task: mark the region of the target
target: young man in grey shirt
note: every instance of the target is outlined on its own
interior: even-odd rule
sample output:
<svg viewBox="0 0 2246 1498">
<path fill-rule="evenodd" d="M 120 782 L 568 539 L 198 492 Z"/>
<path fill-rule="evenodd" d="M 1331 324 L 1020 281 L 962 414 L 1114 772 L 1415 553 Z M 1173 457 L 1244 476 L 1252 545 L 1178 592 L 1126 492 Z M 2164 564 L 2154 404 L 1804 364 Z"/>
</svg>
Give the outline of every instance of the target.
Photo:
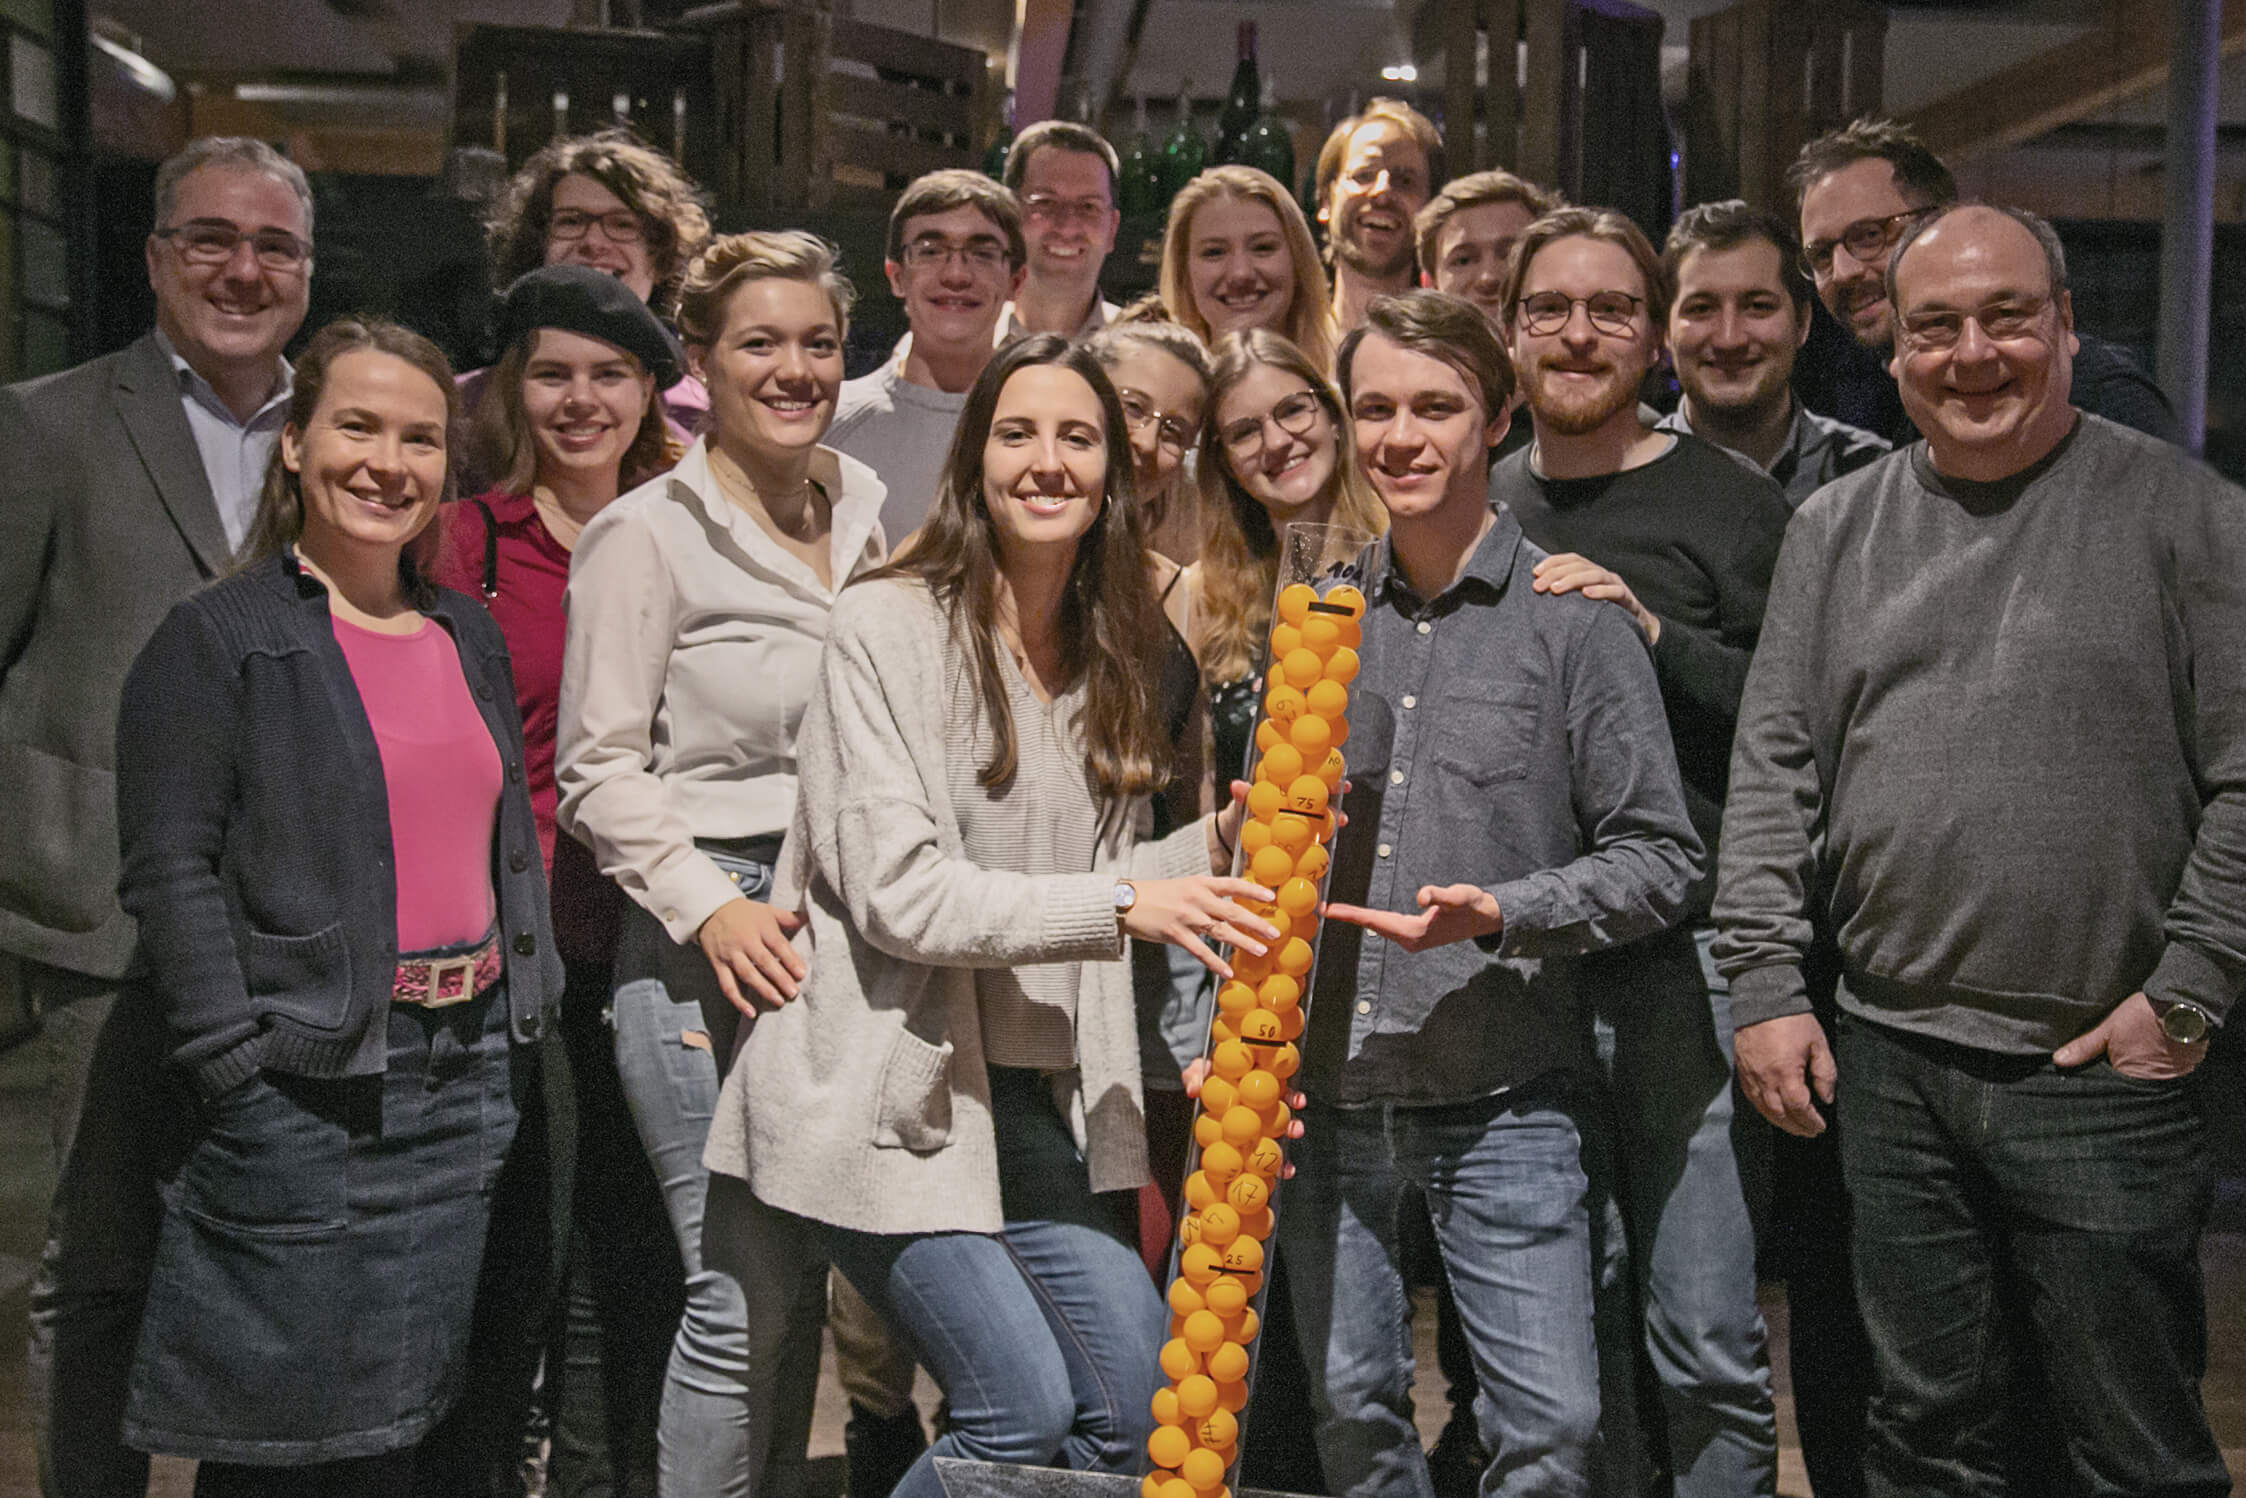
<svg viewBox="0 0 2246 1498">
<path fill-rule="evenodd" d="M 1512 378 L 1493 331 L 1470 302 L 1425 290 L 1376 300 L 1337 358 L 1357 450 L 1389 512 L 1391 531 L 1368 552 L 1362 666 L 1351 704 L 1349 828 L 1340 841 L 1304 1053 L 1304 1090 L 1314 1098 L 1279 1227 L 1331 1491 L 1352 1498 L 1420 1498 L 1430 1482 L 1412 1420 L 1396 1234 L 1405 1189 L 1423 1189 L 1479 1375 L 1488 1498 L 1587 1492 L 1600 1405 L 1591 1320 L 1590 1226 L 1581 1154 L 1583 954 L 1627 942 L 1677 921 L 1701 863 L 1648 653 L 1624 611 L 1578 596 L 1537 593 L 1532 568 L 1542 555 L 1486 497 L 1488 453 L 1504 433 Z"/>
<path fill-rule="evenodd" d="M 2212 1183 L 2194 1074 L 2246 968 L 2246 496 L 2176 450 L 2070 404 L 2075 339 L 2060 242 L 2033 214 L 1967 204 L 1922 218 L 1887 258 L 1884 293 L 1895 318 L 1894 374 L 1924 444 L 1891 455 L 1813 497 L 1788 529 L 1743 706 L 1723 833 L 1716 955 L 1732 984 L 1738 1071 L 1749 1100 L 1782 1129 L 1814 1136 L 1838 1100 L 1858 1291 L 1877 1369 L 1865 1473 L 1872 1495 L 1999 1490 L 2015 1430 L 2006 1394 L 2023 1360 L 2041 1367 L 2078 1482 L 2104 1492 L 2216 1495 L 2230 1488 L 2199 1397 L 2207 1334 L 2197 1252 Z M 1811 1011 L 1802 972 L 1814 901 L 1825 901 L 1841 947 L 1840 1013 L 1832 1043 Z"/>
</svg>

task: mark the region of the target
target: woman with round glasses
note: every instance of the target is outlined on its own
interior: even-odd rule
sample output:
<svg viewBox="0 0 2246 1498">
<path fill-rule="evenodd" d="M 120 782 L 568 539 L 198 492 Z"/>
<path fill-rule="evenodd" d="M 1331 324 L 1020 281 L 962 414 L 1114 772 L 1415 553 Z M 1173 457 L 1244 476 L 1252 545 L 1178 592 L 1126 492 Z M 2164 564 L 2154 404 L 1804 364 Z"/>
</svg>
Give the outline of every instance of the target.
<svg viewBox="0 0 2246 1498">
<path fill-rule="evenodd" d="M 1267 174 L 1247 166 L 1229 165 L 1204 170 L 1173 199 L 1168 217 L 1159 282 L 1160 295 L 1179 322 L 1212 345 L 1225 334 L 1265 328 L 1288 339 L 1321 371 L 1330 368 L 1337 339 L 1325 272 L 1307 221 L 1286 188 Z"/>
<path fill-rule="evenodd" d="M 1259 663 L 1278 575 L 1280 530 L 1293 523 L 1342 525 L 1374 535 L 1385 529 L 1385 510 L 1344 447 L 1343 407 L 1320 367 L 1299 348 L 1268 330 L 1229 335 L 1216 346 L 1211 396 L 1197 467 L 1206 527 L 1201 557 L 1188 571 L 1197 658 L 1209 693 L 1214 771 L 1220 778 L 1247 774 L 1251 732 L 1260 691 Z"/>
</svg>

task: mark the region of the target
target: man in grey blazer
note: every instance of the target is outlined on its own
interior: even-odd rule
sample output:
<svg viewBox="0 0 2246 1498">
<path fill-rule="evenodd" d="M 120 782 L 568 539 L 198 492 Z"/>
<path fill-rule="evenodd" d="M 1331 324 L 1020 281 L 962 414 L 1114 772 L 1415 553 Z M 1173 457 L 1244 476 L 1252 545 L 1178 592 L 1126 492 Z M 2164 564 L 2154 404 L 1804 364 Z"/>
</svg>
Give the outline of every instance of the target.
<svg viewBox="0 0 2246 1498">
<path fill-rule="evenodd" d="M 222 573 L 246 536 L 293 385 L 281 351 L 305 318 L 311 269 L 313 201 L 302 171 L 257 140 L 200 138 L 159 168 L 146 262 L 158 309 L 155 329 L 121 351 L 0 392 L 0 653 L 0 954 L 13 961 L 42 1030 L 58 1188 L 32 1304 L 31 1364 L 44 1493 L 142 1492 L 147 1459 L 123 1450 L 116 1433 L 146 1271 L 147 1166 L 130 1111 L 147 1087 L 104 1086 L 163 1045 L 151 1024 L 104 1025 L 134 965 L 135 932 L 118 905 L 112 744 L 124 673 L 173 603 Z"/>
</svg>

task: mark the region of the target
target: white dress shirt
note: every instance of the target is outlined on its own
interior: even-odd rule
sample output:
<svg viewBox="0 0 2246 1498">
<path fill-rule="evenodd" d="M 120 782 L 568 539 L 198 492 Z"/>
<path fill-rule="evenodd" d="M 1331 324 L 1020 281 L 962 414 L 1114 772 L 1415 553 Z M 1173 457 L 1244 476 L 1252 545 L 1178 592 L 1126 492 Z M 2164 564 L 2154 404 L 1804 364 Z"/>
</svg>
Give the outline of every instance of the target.
<svg viewBox="0 0 2246 1498">
<path fill-rule="evenodd" d="M 693 841 L 781 835 L 789 825 L 796 791 L 795 735 L 817 679 L 834 591 L 887 556 L 879 516 L 886 489 L 868 466 L 824 446 L 815 451 L 810 474 L 833 495 L 828 586 L 721 491 L 702 438 L 670 473 L 621 496 L 588 523 L 573 552 L 565 603 L 567 625 L 556 749 L 559 826 L 589 845 L 599 866 L 684 944 L 711 914 L 739 893 L 731 880 Z"/>
<path fill-rule="evenodd" d="M 181 404 L 199 452 L 229 546 L 239 553 L 255 514 L 268 465 L 285 421 L 294 383 L 292 368 L 285 359 L 276 358 L 275 384 L 266 400 L 246 421 L 238 419 L 213 388 L 158 330 L 156 337 L 178 376 Z"/>
</svg>

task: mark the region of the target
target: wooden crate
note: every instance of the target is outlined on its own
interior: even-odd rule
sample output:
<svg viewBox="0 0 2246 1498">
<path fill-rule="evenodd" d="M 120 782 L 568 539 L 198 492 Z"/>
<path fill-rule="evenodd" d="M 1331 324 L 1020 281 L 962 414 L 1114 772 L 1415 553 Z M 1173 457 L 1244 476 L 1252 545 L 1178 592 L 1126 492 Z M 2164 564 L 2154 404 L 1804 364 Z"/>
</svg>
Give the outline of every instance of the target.
<svg viewBox="0 0 2246 1498">
<path fill-rule="evenodd" d="M 1695 203 L 1738 197 L 1786 215 L 1794 208 L 1784 177 L 1805 142 L 1881 108 L 1886 10 L 1862 0 L 1745 0 L 1691 22 L 1689 82 L 1685 115 L 1685 200 Z"/>
<path fill-rule="evenodd" d="M 722 158 L 709 49 L 696 38 L 652 32 L 471 24 L 456 28 L 451 147 L 478 146 L 496 149 L 513 169 L 556 136 L 584 134 L 621 123 L 674 156 L 696 179 L 709 183 Z"/>
</svg>

